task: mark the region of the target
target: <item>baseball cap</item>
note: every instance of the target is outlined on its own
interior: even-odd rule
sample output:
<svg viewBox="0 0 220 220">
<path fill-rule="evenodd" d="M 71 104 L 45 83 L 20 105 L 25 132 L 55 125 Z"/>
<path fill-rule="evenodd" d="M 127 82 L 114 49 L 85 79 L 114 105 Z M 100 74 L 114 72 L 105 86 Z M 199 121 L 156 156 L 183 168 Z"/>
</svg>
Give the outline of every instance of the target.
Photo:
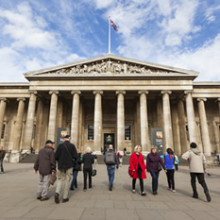
<svg viewBox="0 0 220 220">
<path fill-rule="evenodd" d="M 47 139 L 46 144 L 50 144 L 48 143 L 53 144 L 54 144 L 54 142 L 50 140 L 48 140 Z"/>
</svg>

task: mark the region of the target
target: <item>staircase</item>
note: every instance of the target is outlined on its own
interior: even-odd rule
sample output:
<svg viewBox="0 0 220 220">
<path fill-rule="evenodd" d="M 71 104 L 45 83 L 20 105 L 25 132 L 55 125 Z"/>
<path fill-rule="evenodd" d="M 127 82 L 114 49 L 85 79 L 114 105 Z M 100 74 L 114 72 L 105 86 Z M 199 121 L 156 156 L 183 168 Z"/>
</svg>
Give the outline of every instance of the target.
<svg viewBox="0 0 220 220">
<path fill-rule="evenodd" d="M 25 156 L 21 159 L 19 163 L 34 163 L 35 162 L 37 158 L 37 154 L 26 154 L 26 156 Z"/>
</svg>

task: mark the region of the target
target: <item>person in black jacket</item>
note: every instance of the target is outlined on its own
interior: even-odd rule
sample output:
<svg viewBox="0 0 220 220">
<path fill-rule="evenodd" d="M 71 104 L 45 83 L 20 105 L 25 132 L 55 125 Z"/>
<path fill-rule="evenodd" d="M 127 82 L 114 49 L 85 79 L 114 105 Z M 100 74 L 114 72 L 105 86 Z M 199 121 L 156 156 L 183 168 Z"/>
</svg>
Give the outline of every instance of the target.
<svg viewBox="0 0 220 220">
<path fill-rule="evenodd" d="M 64 138 L 64 142 L 58 146 L 55 154 L 55 158 L 58 162 L 57 182 L 57 184 L 55 196 L 55 203 L 59 203 L 60 201 L 60 194 L 62 186 L 64 183 L 63 199 L 63 203 L 69 201 L 68 195 L 69 193 L 69 182 L 70 184 L 72 170 L 75 164 L 76 159 L 77 161 L 77 156 L 76 147 L 72 144 L 70 142 L 70 136 L 68 135 L 67 134 Z"/>
<path fill-rule="evenodd" d="M 77 149 L 77 160 L 74 168 L 73 169 L 73 178 L 70 186 L 70 190 L 74 190 L 74 186 L 76 188 L 78 187 L 77 180 L 78 171 L 81 171 L 82 155 L 80 151 L 79 153 L 79 149 Z"/>
<path fill-rule="evenodd" d="M 54 142 L 50 141 L 52 140 L 47 140 L 45 144 L 45 147 L 40 150 L 34 165 L 35 172 L 36 174 L 39 169 L 40 179 L 40 181 L 38 185 L 37 195 L 37 199 L 38 199 L 42 201 L 48 200 L 48 195 L 49 187 L 50 183 L 51 173 L 56 171 L 56 164 L 53 146 Z"/>
<path fill-rule="evenodd" d="M 94 162 L 94 155 L 91 154 L 91 148 L 89 147 L 86 148 L 86 152 L 83 156 L 82 164 L 83 163 L 84 165 L 83 166 L 84 182 L 84 191 L 88 190 L 87 189 L 87 174 L 89 178 L 89 188 L 92 188 L 92 165 Z"/>
<path fill-rule="evenodd" d="M 0 162 L 1 170 L 1 174 L 5 174 L 4 173 L 3 163 L 5 155 L 5 150 L 3 150 L 3 147 L 0 147 Z"/>
</svg>

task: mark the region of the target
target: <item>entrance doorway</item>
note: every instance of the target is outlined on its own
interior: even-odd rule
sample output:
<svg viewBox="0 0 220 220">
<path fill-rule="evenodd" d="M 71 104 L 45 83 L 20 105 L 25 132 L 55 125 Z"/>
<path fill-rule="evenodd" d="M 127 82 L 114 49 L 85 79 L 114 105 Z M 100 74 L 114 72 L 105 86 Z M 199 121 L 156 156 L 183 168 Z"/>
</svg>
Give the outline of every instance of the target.
<svg viewBox="0 0 220 220">
<path fill-rule="evenodd" d="M 115 145 L 114 141 L 115 143 L 114 133 L 105 133 L 104 136 L 104 151 L 105 153 L 107 149 L 110 144 L 112 144 L 115 149 Z"/>
</svg>

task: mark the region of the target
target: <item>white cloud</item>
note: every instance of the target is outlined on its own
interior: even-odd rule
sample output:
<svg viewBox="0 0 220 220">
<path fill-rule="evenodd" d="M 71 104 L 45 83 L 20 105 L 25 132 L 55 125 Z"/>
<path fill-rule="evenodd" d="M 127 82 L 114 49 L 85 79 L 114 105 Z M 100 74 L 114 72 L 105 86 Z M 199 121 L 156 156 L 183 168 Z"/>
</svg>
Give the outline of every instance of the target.
<svg viewBox="0 0 220 220">
<path fill-rule="evenodd" d="M 216 16 L 214 14 L 218 11 L 220 10 L 220 5 L 216 5 L 218 6 L 212 7 L 207 8 L 205 15 L 208 22 L 209 23 L 211 23 L 215 21 L 216 20 Z"/>
<path fill-rule="evenodd" d="M 97 8 L 99 9 L 104 8 L 105 8 L 111 5 L 111 4 L 117 2 L 114 0 L 94 0 Z"/>
<path fill-rule="evenodd" d="M 160 24 L 162 31 L 165 35 L 165 42 L 167 46 L 177 46 L 181 45 L 184 38 L 188 36 L 191 33 L 196 32 L 200 30 L 200 27 L 195 26 L 194 23 L 195 16 L 198 5 L 198 0 L 182 0 L 177 2 L 179 3 L 172 3 L 169 8 L 169 15 L 167 12 L 166 14 L 163 18 L 162 22 Z M 161 11 L 157 12 L 159 13 L 159 14 L 164 12 Z M 158 8 L 161 9 L 161 7 Z"/>
<path fill-rule="evenodd" d="M 49 26 L 44 18 L 34 11 L 28 3 L 22 3 L 12 10 L 5 10 L 0 8 L 0 21 L 2 25 L 2 32 L 0 36 L 3 39 L 8 39 L 2 41 L 2 46 L 0 49 L 0 56 L 1 58 L 0 63 L 1 69 L 0 80 L 1 82 L 24 81 L 23 73 L 30 71 L 65 63 L 73 62 L 84 58 L 75 53 L 71 53 L 69 49 L 61 37 L 59 33 L 50 30 Z"/>
<path fill-rule="evenodd" d="M 190 69 L 197 71 L 200 73 L 197 79 L 195 80 L 200 81 L 220 81 L 220 71 L 219 67 L 220 55 L 220 34 L 219 34 L 212 40 L 207 42 L 201 47 L 197 49 L 186 52 L 177 51 L 176 53 L 169 53 L 171 52 L 166 53 L 164 52 L 158 56 L 158 60 L 163 63 L 169 65 Z"/>
<path fill-rule="evenodd" d="M 6 20 L 6 21 L 3 27 L 3 33 L 7 35 L 14 40 L 12 47 L 17 48 L 30 47 L 44 49 L 51 49 L 57 47 L 56 35 L 52 32 L 47 31 L 43 29 L 46 25 L 44 20 L 38 16 L 36 17 L 33 15 L 31 7 L 26 3 L 21 3 L 23 4 L 18 5 L 17 12 L 10 11 L 6 10 L 0 10 L 0 17 Z"/>
</svg>

